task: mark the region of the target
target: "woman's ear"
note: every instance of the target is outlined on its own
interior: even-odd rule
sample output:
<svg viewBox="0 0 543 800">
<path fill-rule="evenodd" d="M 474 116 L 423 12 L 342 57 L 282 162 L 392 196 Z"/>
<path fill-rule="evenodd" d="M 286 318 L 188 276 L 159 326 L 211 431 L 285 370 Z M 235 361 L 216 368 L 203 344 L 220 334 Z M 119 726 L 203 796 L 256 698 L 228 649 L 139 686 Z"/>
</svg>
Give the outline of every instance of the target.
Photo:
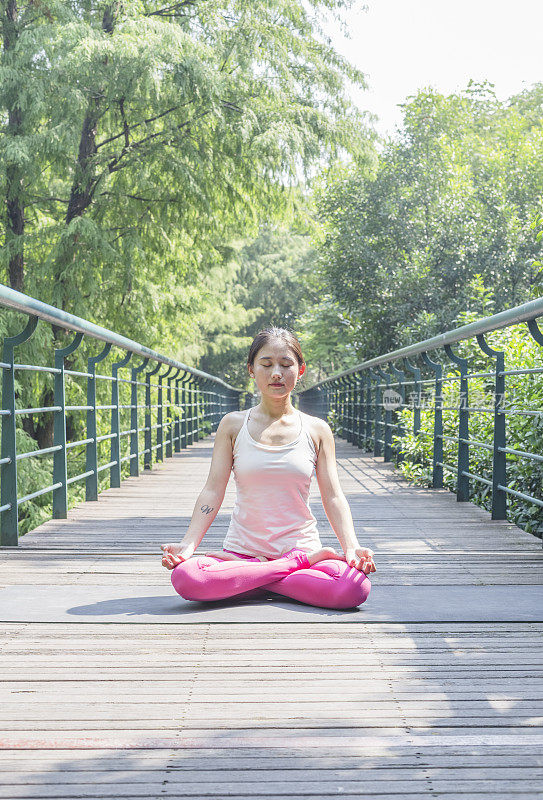
<svg viewBox="0 0 543 800">
<path fill-rule="evenodd" d="M 304 374 L 306 366 L 305 363 L 299 366 L 299 378 Z"/>
</svg>

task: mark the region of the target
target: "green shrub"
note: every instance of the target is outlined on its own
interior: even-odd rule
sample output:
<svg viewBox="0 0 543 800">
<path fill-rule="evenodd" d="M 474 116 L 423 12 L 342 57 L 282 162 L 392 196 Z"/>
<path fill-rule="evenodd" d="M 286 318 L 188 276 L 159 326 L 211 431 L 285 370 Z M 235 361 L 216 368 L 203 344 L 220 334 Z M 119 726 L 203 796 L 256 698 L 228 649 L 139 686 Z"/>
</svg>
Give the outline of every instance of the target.
<svg viewBox="0 0 543 800">
<path fill-rule="evenodd" d="M 543 456 L 543 374 L 525 374 L 506 377 L 504 408 L 506 415 L 506 447 Z M 422 485 L 431 485 L 434 413 L 434 391 L 424 391 L 421 412 L 421 428 L 417 438 L 413 433 L 413 408 L 404 409 L 396 415 L 404 427 L 405 435 L 393 439 L 396 449 L 396 462 L 400 470 L 409 480 Z M 505 352 L 505 370 L 541 368 L 543 349 L 533 340 L 526 327 L 519 325 L 493 332 L 486 337 L 492 348 Z M 469 406 L 490 409 L 490 413 L 479 411 L 470 412 L 469 427 L 469 439 L 493 445 L 494 377 L 469 378 Z M 543 500 L 543 463 L 519 456 L 507 455 L 507 483 L 510 488 Z M 543 510 L 538 506 L 508 495 L 508 519 L 535 535 L 543 536 Z M 469 359 L 469 373 L 493 372 L 495 362 L 482 352 L 475 341 L 461 342 L 455 349 L 460 355 Z M 472 444 L 470 448 L 470 473 L 492 480 L 492 452 Z M 491 510 L 491 488 L 471 478 L 470 483 L 470 500 L 487 509 Z M 459 406 L 459 380 L 443 382 L 443 409 Z M 443 410 L 444 436 L 458 437 L 458 415 L 456 411 Z M 443 462 L 457 468 L 457 443 L 444 440 Z M 444 470 L 444 485 L 452 491 L 456 491 L 456 472 Z M 449 368 L 446 376 L 459 375 L 457 370 Z M 535 412 L 530 414 L 517 412 Z"/>
</svg>

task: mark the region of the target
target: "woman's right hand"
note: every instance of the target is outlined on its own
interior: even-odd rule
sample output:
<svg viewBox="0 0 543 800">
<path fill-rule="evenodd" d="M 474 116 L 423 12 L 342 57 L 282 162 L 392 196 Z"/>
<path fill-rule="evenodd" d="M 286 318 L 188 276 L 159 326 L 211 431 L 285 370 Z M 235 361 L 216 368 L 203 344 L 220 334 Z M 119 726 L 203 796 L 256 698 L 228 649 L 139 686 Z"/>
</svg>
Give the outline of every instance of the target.
<svg viewBox="0 0 543 800">
<path fill-rule="evenodd" d="M 195 549 L 195 545 L 185 545 L 173 543 L 165 544 L 160 546 L 163 552 L 162 565 L 168 569 L 172 569 L 176 566 L 189 558 L 193 555 Z"/>
</svg>

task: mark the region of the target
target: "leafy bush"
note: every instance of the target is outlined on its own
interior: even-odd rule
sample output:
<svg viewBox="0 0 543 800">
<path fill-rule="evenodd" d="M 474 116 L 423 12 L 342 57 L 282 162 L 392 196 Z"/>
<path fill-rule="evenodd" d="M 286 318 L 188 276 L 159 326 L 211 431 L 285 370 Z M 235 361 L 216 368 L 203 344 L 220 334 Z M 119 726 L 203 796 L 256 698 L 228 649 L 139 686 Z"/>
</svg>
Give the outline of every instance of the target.
<svg viewBox="0 0 543 800">
<path fill-rule="evenodd" d="M 506 413 L 506 447 L 543 456 L 543 374 L 506 375 L 506 389 L 504 403 Z M 434 398 L 433 384 L 424 384 L 432 387 L 431 391 L 426 390 L 421 404 L 421 427 L 418 437 L 413 434 L 413 407 L 404 409 L 397 415 L 404 428 L 404 437 L 393 437 L 396 450 L 395 460 L 402 473 L 413 482 L 424 485 L 431 485 L 432 479 L 431 473 L 433 452 Z M 532 338 L 526 327 L 519 325 L 493 332 L 486 337 L 491 347 L 505 352 L 505 371 L 541 368 L 543 350 Z M 490 410 L 486 411 L 471 411 L 469 419 L 469 440 L 493 445 L 494 399 L 494 377 L 490 375 L 469 379 L 469 407 Z M 522 456 L 507 455 L 507 485 L 512 489 L 543 500 L 543 463 Z M 543 536 L 543 510 L 537 506 L 509 495 L 507 501 L 509 519 L 524 529 L 538 536 Z M 447 409 L 459 406 L 459 380 L 444 380 L 443 385 L 443 425 L 445 437 L 458 437 L 458 413 Z M 495 362 L 482 352 L 475 341 L 461 342 L 455 349 L 461 356 L 469 359 L 469 374 L 493 373 Z M 492 480 L 492 452 L 477 445 L 471 445 L 469 471 L 488 480 Z M 491 488 L 471 478 L 470 483 L 470 500 L 487 509 L 491 509 Z M 444 439 L 443 462 L 457 468 L 457 443 Z M 444 470 L 444 486 L 456 492 L 456 471 Z M 458 370 L 449 367 L 446 377 L 459 376 Z M 462 322 L 473 321 L 466 313 Z"/>
</svg>

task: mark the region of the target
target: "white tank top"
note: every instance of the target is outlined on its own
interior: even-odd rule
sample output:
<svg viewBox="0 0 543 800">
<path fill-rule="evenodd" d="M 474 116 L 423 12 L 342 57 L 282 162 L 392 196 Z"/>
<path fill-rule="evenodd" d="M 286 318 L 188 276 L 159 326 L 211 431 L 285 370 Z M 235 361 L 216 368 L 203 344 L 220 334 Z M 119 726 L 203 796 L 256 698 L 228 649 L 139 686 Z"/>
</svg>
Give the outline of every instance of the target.
<svg viewBox="0 0 543 800">
<path fill-rule="evenodd" d="M 300 421 L 300 431 L 295 441 L 282 445 L 269 445 L 257 442 L 250 435 L 247 424 L 251 409 L 244 415 L 243 425 L 235 440 L 233 452 L 233 469 L 236 483 L 237 495 L 229 527 L 222 548 L 244 554 L 275 559 L 295 547 L 309 553 L 322 547 L 317 529 L 316 519 L 310 509 L 308 500 L 311 481 L 316 465 L 317 455 L 313 441 L 304 421 L 304 415 L 295 408 Z"/>
</svg>

